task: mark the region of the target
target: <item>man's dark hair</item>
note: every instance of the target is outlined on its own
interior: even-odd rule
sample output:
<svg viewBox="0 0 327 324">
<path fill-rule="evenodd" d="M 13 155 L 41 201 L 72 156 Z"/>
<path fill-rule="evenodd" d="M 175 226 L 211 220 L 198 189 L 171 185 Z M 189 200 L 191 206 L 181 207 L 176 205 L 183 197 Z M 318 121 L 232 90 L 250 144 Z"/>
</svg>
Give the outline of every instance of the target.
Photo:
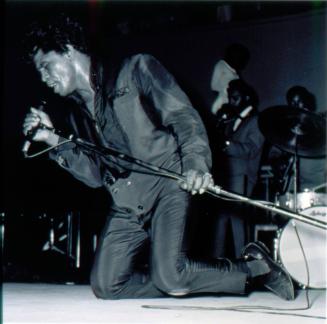
<svg viewBox="0 0 327 324">
<path fill-rule="evenodd" d="M 64 14 L 60 14 L 45 21 L 32 23 L 30 29 L 27 33 L 24 41 L 25 53 L 25 57 L 27 60 L 31 60 L 35 53 L 40 49 L 46 53 L 53 50 L 59 53 L 64 53 L 68 50 L 66 45 L 70 44 L 76 49 L 84 53 L 89 53 L 89 48 L 84 29 L 78 21 Z"/>
<path fill-rule="evenodd" d="M 224 60 L 233 68 L 238 72 L 239 72 L 245 68 L 250 58 L 250 54 L 248 49 L 244 45 L 237 43 L 233 43 L 226 48 L 225 53 Z"/>
<path fill-rule="evenodd" d="M 305 108 L 313 112 L 316 108 L 315 98 L 313 94 L 306 89 L 305 87 L 296 85 L 292 87 L 287 91 L 286 96 L 287 103 L 290 105 L 291 102 L 293 97 L 297 95 L 300 97 L 304 104 Z"/>
</svg>

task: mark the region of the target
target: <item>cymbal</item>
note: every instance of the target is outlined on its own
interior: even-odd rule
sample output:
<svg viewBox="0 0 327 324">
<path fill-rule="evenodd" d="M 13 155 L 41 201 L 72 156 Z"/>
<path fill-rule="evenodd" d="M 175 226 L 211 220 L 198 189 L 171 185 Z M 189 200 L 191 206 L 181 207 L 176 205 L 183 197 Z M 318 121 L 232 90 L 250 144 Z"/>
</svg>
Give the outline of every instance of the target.
<svg viewBox="0 0 327 324">
<path fill-rule="evenodd" d="M 326 119 L 312 112 L 302 109 L 285 106 L 273 106 L 262 111 L 259 115 L 258 121 L 260 130 L 267 140 L 284 151 L 304 157 L 322 157 L 326 155 Z"/>
</svg>

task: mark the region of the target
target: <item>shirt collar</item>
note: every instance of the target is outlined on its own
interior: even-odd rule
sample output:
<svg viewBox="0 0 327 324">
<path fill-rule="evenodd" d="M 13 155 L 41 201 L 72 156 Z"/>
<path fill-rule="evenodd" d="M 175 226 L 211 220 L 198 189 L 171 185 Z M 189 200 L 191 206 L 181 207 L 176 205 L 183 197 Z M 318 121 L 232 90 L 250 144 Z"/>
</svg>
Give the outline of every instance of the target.
<svg viewBox="0 0 327 324">
<path fill-rule="evenodd" d="M 251 106 L 249 106 L 243 110 L 239 115 L 242 119 L 243 118 L 249 115 L 249 114 L 253 109 L 253 107 Z"/>
</svg>

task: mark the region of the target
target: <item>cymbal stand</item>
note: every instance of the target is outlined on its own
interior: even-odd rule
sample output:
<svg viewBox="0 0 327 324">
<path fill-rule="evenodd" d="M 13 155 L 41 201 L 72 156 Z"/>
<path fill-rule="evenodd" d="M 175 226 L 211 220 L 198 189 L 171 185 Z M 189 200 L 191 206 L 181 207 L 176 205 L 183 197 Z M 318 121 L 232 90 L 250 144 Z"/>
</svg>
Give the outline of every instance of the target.
<svg viewBox="0 0 327 324">
<path fill-rule="evenodd" d="M 294 158 L 293 169 L 294 180 L 293 181 L 293 196 L 294 204 L 293 209 L 295 213 L 298 212 L 297 196 L 298 190 L 298 171 L 299 171 L 298 167 L 298 163 L 297 144 L 297 135 L 295 138 L 296 143 L 295 148 Z"/>
<path fill-rule="evenodd" d="M 293 191 L 294 189 L 293 196 L 294 205 L 293 207 L 294 213 L 298 213 L 299 212 L 298 203 L 297 205 L 298 181 L 299 168 L 298 151 L 298 140 L 297 142 L 298 135 L 302 134 L 300 129 L 296 125 L 294 129 L 295 137 L 295 145 L 294 162 L 293 166 L 294 172 Z M 309 288 L 310 280 L 310 273 L 309 266 L 305 250 L 304 249 L 303 244 L 301 240 L 301 236 L 299 231 L 298 231 L 296 222 L 295 221 L 292 217 L 291 222 L 295 234 L 296 234 L 298 241 L 299 246 L 301 249 L 302 254 L 306 272 L 306 284 L 301 287 L 305 290 L 308 286 Z"/>
<path fill-rule="evenodd" d="M 293 196 L 294 204 L 293 209 L 296 214 L 298 211 L 297 197 L 298 191 L 298 182 L 299 168 L 298 149 L 298 136 L 300 136 L 304 134 L 299 125 L 297 123 L 291 130 L 295 135 L 294 139 L 295 143 L 294 144 L 295 150 L 294 154 L 293 171 L 294 176 L 293 174 L 294 179 L 293 184 Z M 293 222 L 293 226 L 295 226 L 294 220 Z"/>
</svg>

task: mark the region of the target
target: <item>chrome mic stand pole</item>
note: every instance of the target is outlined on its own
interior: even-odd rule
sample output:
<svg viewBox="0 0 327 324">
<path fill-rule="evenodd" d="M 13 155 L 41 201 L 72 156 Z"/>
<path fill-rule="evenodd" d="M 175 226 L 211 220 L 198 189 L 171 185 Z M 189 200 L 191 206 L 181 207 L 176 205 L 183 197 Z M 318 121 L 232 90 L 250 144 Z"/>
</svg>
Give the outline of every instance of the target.
<svg viewBox="0 0 327 324">
<path fill-rule="evenodd" d="M 79 138 L 75 138 L 71 137 L 71 141 L 78 145 L 94 152 L 105 157 L 112 155 L 122 160 L 130 163 L 135 164 L 152 171 L 152 173 L 162 176 L 177 180 L 184 180 L 183 175 L 177 173 L 167 169 L 155 166 L 149 163 L 124 154 L 115 150 L 111 148 L 102 146 L 98 146 L 94 144 Z M 222 189 L 218 186 L 212 186 L 205 190 L 207 193 L 211 193 L 215 195 L 221 195 L 227 197 L 264 209 L 269 210 L 273 212 L 281 214 L 288 217 L 293 218 L 311 225 L 327 230 L 327 223 L 323 221 L 313 218 L 309 216 L 299 214 L 289 211 L 284 210 L 280 208 L 273 206 L 273 207 L 255 200 L 252 200 L 244 196 L 229 192 Z"/>
<path fill-rule="evenodd" d="M 213 186 L 206 190 L 210 193 L 211 191 L 218 195 L 221 195 L 245 203 L 264 209 L 292 218 L 293 218 L 316 227 L 327 230 L 327 223 L 325 222 L 309 216 L 296 213 L 282 209 L 278 207 L 269 205 L 261 202 L 256 200 L 253 200 L 247 197 L 230 192 L 224 190 L 217 186 Z"/>
<path fill-rule="evenodd" d="M 297 195 L 298 185 L 298 163 L 297 144 L 297 134 L 295 137 L 295 150 L 293 168 L 294 175 L 293 192 L 293 198 L 294 204 L 293 209 L 295 213 L 298 211 Z"/>
</svg>

